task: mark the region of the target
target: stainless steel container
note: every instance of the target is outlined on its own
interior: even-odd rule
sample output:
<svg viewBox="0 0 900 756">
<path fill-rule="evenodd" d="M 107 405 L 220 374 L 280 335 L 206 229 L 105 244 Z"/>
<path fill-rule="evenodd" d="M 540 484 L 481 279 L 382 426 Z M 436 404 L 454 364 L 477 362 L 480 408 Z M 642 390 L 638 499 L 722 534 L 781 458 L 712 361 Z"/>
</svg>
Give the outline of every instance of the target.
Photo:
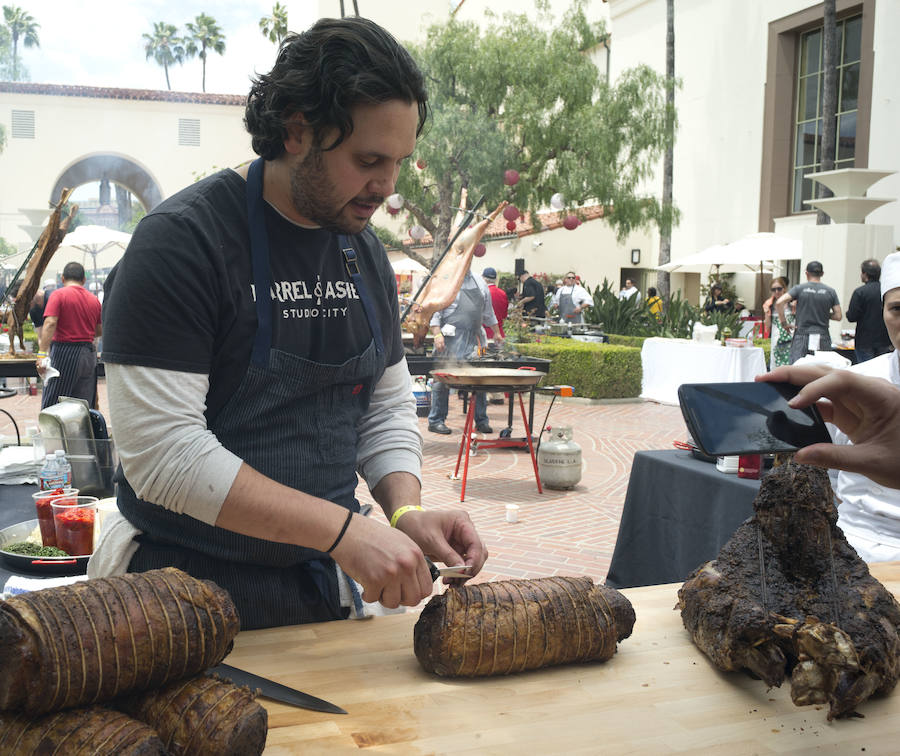
<svg viewBox="0 0 900 756">
<path fill-rule="evenodd" d="M 113 479 L 117 462 L 113 439 L 96 437 L 88 403 L 81 399 L 61 396 L 59 403 L 42 410 L 39 415 L 39 425 L 46 453 L 50 454 L 59 449 L 63 449 L 72 468 L 72 484 L 82 494 L 102 498 L 116 495 Z"/>
</svg>

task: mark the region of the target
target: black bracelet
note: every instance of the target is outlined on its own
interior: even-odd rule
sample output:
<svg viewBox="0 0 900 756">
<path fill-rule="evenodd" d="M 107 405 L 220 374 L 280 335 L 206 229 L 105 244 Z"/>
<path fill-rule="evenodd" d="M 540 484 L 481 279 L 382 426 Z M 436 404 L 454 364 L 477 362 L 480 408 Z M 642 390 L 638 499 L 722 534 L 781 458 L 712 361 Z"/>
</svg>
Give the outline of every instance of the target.
<svg viewBox="0 0 900 756">
<path fill-rule="evenodd" d="M 337 537 L 331 547 L 326 550 L 326 553 L 331 553 L 338 545 L 346 532 L 352 517 L 354 513 L 352 510 L 348 510 L 347 516 L 341 529 Z"/>
</svg>

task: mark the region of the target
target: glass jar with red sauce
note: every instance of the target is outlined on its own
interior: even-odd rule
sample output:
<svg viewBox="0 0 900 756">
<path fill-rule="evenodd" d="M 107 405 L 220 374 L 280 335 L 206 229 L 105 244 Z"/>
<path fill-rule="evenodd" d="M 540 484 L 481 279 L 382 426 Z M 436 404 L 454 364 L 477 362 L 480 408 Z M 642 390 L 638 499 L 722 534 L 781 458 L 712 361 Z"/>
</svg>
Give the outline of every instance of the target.
<svg viewBox="0 0 900 756">
<path fill-rule="evenodd" d="M 89 555 L 93 553 L 97 498 L 88 496 L 75 496 L 51 501 L 57 546 L 71 556 L 80 556 Z"/>
<path fill-rule="evenodd" d="M 54 520 L 51 502 L 56 500 L 74 503 L 78 493 L 78 489 L 72 488 L 55 488 L 57 489 L 38 491 L 33 494 L 41 536 L 43 546 L 57 546 Z"/>
</svg>

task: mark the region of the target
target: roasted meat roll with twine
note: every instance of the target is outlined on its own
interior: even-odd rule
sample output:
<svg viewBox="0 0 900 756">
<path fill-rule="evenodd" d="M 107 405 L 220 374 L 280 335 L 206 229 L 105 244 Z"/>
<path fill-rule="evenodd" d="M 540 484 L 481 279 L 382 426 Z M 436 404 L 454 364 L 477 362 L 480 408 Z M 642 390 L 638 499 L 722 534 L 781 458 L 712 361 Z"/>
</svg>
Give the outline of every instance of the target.
<svg viewBox="0 0 900 756">
<path fill-rule="evenodd" d="M 211 582 L 198 580 L 177 569 L 167 568 L 84 582 L 23 594 L 0 604 L 0 709 L 20 709 L 32 715 L 108 700 L 132 692 L 157 688 L 170 681 L 191 676 L 219 663 L 230 650 L 240 625 L 235 607 L 228 593 Z"/>
<path fill-rule="evenodd" d="M 258 756 L 264 749 L 267 736 L 267 712 L 255 699 L 255 694 L 247 687 L 240 687 L 216 677 L 201 675 L 190 679 L 173 682 L 160 689 L 130 696 L 115 702 L 115 706 L 153 728 L 158 734 L 167 752 L 173 756 Z"/>
<path fill-rule="evenodd" d="M 431 599 L 422 612 L 414 630 L 414 651 L 424 670 L 448 677 L 470 677 L 499 675 L 572 662 L 606 661 L 614 655 L 617 642 L 630 636 L 635 620 L 634 611 L 629 601 L 617 590 L 594 583 L 590 577 L 548 577 L 530 580 L 515 580 L 450 587 L 446 592 Z"/>
<path fill-rule="evenodd" d="M 166 756 L 167 752 L 155 731 L 146 725 L 122 713 L 99 706 L 57 712 L 34 718 L 19 712 L 0 711 L 0 754 L 14 754 L 18 756 L 35 756 L 47 754 L 63 754 L 70 756 Z"/>
</svg>

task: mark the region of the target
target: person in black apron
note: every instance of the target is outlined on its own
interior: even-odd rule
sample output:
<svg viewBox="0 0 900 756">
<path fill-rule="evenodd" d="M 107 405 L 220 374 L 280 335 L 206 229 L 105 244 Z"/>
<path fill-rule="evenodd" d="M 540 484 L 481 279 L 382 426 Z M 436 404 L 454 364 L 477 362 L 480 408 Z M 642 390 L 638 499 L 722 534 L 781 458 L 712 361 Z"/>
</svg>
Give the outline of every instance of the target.
<svg viewBox="0 0 900 756">
<path fill-rule="evenodd" d="M 242 249 L 249 248 L 254 324 L 244 372 L 232 378 L 220 369 L 215 374 L 216 386 L 232 379 L 234 386 L 221 405 L 207 410 L 209 434 L 241 464 L 213 523 L 136 491 L 152 489 L 152 482 L 126 480 L 127 469 L 119 471 L 118 509 L 138 534 L 127 570 L 140 571 L 172 565 L 225 587 L 236 603 L 244 629 L 344 618 L 336 563 L 365 589 L 361 598 L 391 607 L 417 604 L 434 588 L 424 556 L 444 562 L 464 561 L 475 575 L 488 555 L 467 515 L 459 510 L 421 510 L 418 475 L 386 452 L 371 492 L 395 527 L 390 529 L 361 516 L 355 494 L 361 450 L 372 446 L 372 404 L 390 406 L 383 414 L 408 412 L 415 432 L 415 411 L 411 396 L 385 400 L 385 372 L 406 369 L 401 356 L 388 365 L 386 335 L 395 350 L 400 341 L 396 302 L 385 302 L 388 262 L 367 227 L 368 217 L 393 189 L 397 164 L 411 153 L 424 115 L 424 94 L 415 89 L 422 76 L 406 52 L 376 24 L 364 19 L 324 20 L 280 50 L 277 66 L 257 87 L 272 86 L 281 75 L 298 74 L 295 56 L 331 44 L 341 73 L 307 72 L 312 87 L 335 87 L 335 97 L 349 98 L 347 83 L 339 80 L 358 57 L 370 58 L 373 47 L 384 46 L 380 65 L 407 65 L 394 73 L 396 96 L 375 106 L 366 92 L 353 93 L 363 104 L 345 103 L 352 121 L 342 141 L 325 151 L 318 133 L 290 103 L 280 106 L 291 115 L 279 151 L 256 119 L 272 116 L 273 105 L 256 89 L 249 98 L 246 119 L 260 157 L 247 168 L 244 206 L 228 206 L 235 193 L 236 175 L 226 171 L 185 190 L 148 217 L 142 227 L 178 234 L 186 227 L 207 243 L 185 256 L 186 261 L 213 259 L 213 280 L 188 270 L 215 293 L 195 306 L 201 336 L 213 327 L 212 348 L 247 329 L 247 288 L 238 277 L 237 319 L 230 314 L 231 265 L 220 263 L 220 247 L 225 245 L 243 266 Z M 135 334 L 111 334 L 110 407 L 119 406 L 128 361 L 154 368 L 163 360 Z M 151 251 L 139 228 L 106 296 L 110 311 L 128 318 L 127 297 L 149 281 L 128 271 L 149 272 L 138 257 Z M 274 263 L 313 251 L 283 243 L 290 238 L 318 239 L 312 264 L 323 274 L 290 282 L 272 278 Z M 309 343 L 285 341 L 283 321 L 305 308 Z M 357 347 L 312 342 L 329 332 L 327 318 L 339 318 Z M 126 433 L 145 434 L 144 425 L 153 423 L 152 411 L 144 410 L 144 424 L 122 414 Z M 138 361 L 128 350 L 153 351 Z M 216 403 L 211 374 L 208 402 Z M 339 361 L 325 358 L 335 353 L 350 354 Z M 140 450 L 123 449 L 123 460 Z M 181 316 L 190 322 L 188 306 Z"/>
<path fill-rule="evenodd" d="M 433 315 L 430 324 L 434 339 L 434 357 L 439 360 L 465 361 L 477 354 L 477 350 L 486 346 L 486 337 L 482 325 L 497 326 L 497 320 L 486 284 L 477 280 L 471 271 L 467 271 L 456 299 L 448 308 Z M 449 389 L 445 383 L 435 380 L 432 388 L 431 407 L 428 418 L 428 428 L 430 432 L 446 435 L 452 433 L 445 423 L 449 409 Z M 475 405 L 474 420 L 477 432 L 492 433 L 487 412 L 487 394 L 478 390 L 474 395 Z M 498 331 L 495 337 L 496 342 L 503 340 Z"/>
</svg>

